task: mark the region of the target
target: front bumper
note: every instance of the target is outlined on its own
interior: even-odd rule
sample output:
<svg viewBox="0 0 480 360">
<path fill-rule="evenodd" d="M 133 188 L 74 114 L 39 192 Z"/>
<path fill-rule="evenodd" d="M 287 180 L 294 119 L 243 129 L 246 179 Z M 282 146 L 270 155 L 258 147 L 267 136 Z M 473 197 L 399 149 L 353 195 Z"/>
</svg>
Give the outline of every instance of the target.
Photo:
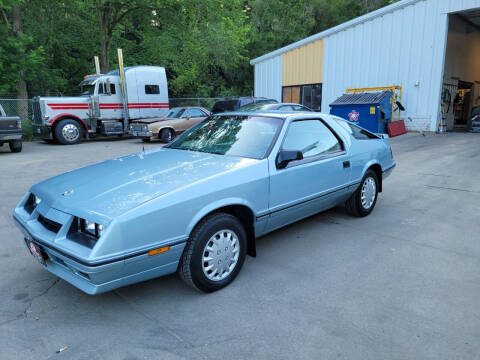
<svg viewBox="0 0 480 360">
<path fill-rule="evenodd" d="M 68 220 L 64 222 L 58 219 L 64 215 L 50 216 L 57 211 L 33 210 L 32 214 L 28 213 L 21 204 L 14 211 L 13 217 L 16 225 L 22 233 L 24 239 L 33 242 L 41 249 L 45 259 L 45 266 L 41 265 L 45 269 L 73 285 L 88 294 L 98 294 L 131 284 L 173 273 L 175 272 L 185 245 L 185 241 L 178 242 L 171 244 L 168 252 L 151 256 L 147 253 L 150 249 L 140 252 L 101 260 L 88 258 L 88 253 L 92 250 L 68 239 L 66 227 L 70 227 Z M 59 232 L 55 233 L 44 227 L 38 219 L 39 212 L 43 216 L 55 217 L 54 221 L 63 222 L 62 227 Z M 65 220 L 71 215 L 65 214 Z M 24 242 L 28 250 L 27 242 Z M 76 253 L 71 249 L 77 249 Z"/>
<path fill-rule="evenodd" d="M 152 131 L 142 131 L 130 130 L 129 133 L 135 137 L 148 138 L 152 137 L 153 133 Z"/>
</svg>

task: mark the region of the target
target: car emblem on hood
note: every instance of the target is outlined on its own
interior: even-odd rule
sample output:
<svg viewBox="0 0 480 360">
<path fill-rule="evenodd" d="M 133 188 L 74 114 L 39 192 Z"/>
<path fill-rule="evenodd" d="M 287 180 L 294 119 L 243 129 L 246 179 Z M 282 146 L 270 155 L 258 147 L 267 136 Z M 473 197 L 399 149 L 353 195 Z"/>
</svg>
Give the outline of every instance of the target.
<svg viewBox="0 0 480 360">
<path fill-rule="evenodd" d="M 74 191 L 73 189 L 69 190 L 68 190 L 62 193 L 63 196 L 67 196 L 72 194 Z"/>
</svg>

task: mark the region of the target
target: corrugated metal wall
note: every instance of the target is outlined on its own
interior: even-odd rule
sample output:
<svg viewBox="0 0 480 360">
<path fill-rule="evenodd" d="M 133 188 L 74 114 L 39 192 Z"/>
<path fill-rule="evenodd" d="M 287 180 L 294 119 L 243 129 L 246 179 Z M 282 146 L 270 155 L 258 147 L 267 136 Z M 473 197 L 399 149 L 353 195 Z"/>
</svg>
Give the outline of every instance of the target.
<svg viewBox="0 0 480 360">
<path fill-rule="evenodd" d="M 403 103 L 407 110 L 403 115 L 406 119 L 406 125 L 411 129 L 436 131 L 439 113 L 440 96 L 445 55 L 446 38 L 448 27 L 448 13 L 480 7 L 480 0 L 423 0 L 330 35 L 325 38 L 324 80 L 322 108 L 322 112 L 329 112 L 329 104 L 342 94 L 346 88 L 384 86 L 398 84 L 404 86 L 404 96 Z"/>
<path fill-rule="evenodd" d="M 323 39 L 321 39 L 287 52 L 283 54 L 283 78 L 282 80 L 283 86 L 298 85 L 322 83 L 324 50 L 324 43 Z"/>
<path fill-rule="evenodd" d="M 407 0 L 392 6 L 393 10 L 380 16 L 366 15 L 365 20 L 338 31 L 332 29 L 324 39 L 323 88 L 322 111 L 329 112 L 329 104 L 344 93 L 346 88 L 357 87 L 383 86 L 397 84 L 404 85 L 404 104 L 407 110 L 404 114 L 408 128 L 436 131 L 440 109 L 440 98 L 448 24 L 448 13 L 462 11 L 480 7 L 480 0 L 424 0 L 416 1 Z M 281 100 L 282 71 L 281 54 L 255 64 L 255 95 L 260 96 L 269 96 Z"/>
<path fill-rule="evenodd" d="M 254 66 L 254 92 L 255 96 L 260 96 L 275 99 L 278 101 L 282 101 L 282 56 L 281 55 L 269 59 Z"/>
</svg>

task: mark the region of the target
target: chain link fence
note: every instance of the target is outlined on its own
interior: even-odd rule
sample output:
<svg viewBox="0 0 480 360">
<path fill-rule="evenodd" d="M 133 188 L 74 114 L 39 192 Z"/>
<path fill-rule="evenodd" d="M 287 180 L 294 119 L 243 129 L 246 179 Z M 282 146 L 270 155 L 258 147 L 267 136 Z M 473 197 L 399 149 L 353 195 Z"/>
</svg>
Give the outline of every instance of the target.
<svg viewBox="0 0 480 360">
<path fill-rule="evenodd" d="M 6 116 L 19 116 L 22 122 L 23 134 L 24 139 L 29 140 L 33 138 L 32 120 L 31 122 L 32 117 L 33 101 L 30 99 L 19 99 L 12 96 L 0 96 L 0 105 L 3 109 Z"/>
<path fill-rule="evenodd" d="M 31 140 L 33 137 L 32 118 L 33 110 L 33 99 L 19 99 L 14 96 L 0 95 L 0 105 L 4 110 L 6 116 L 19 116 L 22 122 L 23 132 L 23 136 L 25 140 Z M 215 103 L 215 102 L 223 98 L 211 97 L 213 98 L 169 98 L 169 108 L 185 106 L 200 106 L 210 111 Z"/>
<path fill-rule="evenodd" d="M 215 103 L 217 101 L 223 98 L 170 98 L 169 100 L 169 104 L 170 108 L 176 107 L 189 106 L 197 106 L 202 107 L 210 111 Z"/>
</svg>

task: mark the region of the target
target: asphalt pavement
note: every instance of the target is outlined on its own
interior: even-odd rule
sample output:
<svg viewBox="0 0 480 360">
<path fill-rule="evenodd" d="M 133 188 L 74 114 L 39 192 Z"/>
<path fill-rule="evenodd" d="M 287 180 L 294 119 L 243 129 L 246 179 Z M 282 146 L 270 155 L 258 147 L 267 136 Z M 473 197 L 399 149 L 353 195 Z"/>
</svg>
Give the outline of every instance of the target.
<svg viewBox="0 0 480 360">
<path fill-rule="evenodd" d="M 375 209 L 369 217 L 360 219 L 348 216 L 341 206 L 277 231 L 257 240 L 257 258 L 248 257 L 240 274 L 230 286 L 218 292 L 206 295 L 190 289 L 175 275 L 152 280 L 96 296 L 87 295 L 42 269 L 27 251 L 11 217 L 12 210 L 30 186 L 48 177 L 104 159 L 161 146 L 157 143 L 145 144 L 135 139 L 96 140 L 73 146 L 50 145 L 42 142 L 25 143 L 23 153 L 11 154 L 6 145 L 0 148 L 0 359 L 330 359 L 480 359 L 480 134 L 450 133 L 443 135 L 408 134 L 391 140 L 398 167 L 386 181 Z"/>
</svg>

